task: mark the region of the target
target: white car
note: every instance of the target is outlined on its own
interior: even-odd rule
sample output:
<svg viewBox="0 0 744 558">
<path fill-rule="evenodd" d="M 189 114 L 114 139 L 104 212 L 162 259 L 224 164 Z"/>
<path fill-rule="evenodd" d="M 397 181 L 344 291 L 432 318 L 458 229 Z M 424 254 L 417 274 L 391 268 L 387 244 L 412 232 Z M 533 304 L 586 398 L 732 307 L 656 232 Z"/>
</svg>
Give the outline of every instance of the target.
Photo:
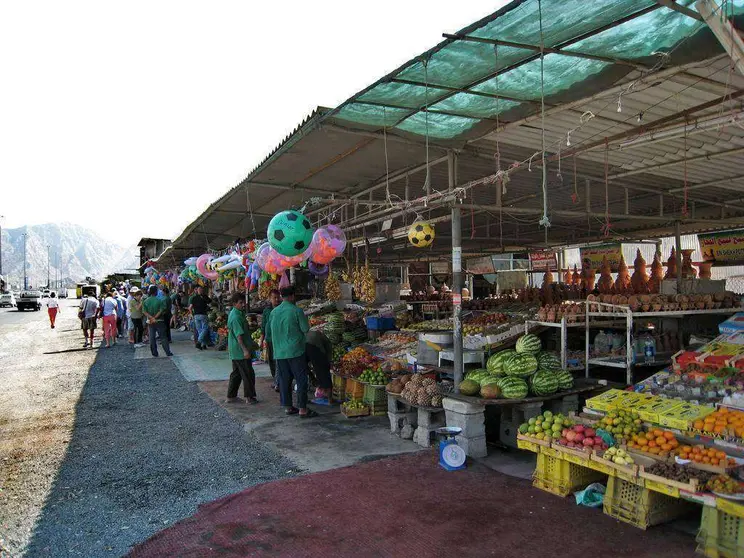
<svg viewBox="0 0 744 558">
<path fill-rule="evenodd" d="M 16 300 L 14 295 L 11 291 L 7 293 L 0 293 L 0 307 L 16 307 Z"/>
</svg>

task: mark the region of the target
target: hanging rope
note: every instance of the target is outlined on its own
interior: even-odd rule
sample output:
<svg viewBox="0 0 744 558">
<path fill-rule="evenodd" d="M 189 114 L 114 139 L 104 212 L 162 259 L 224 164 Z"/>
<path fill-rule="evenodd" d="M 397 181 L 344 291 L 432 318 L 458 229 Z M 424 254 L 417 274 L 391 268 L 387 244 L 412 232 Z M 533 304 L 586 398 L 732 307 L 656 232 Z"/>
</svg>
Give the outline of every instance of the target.
<svg viewBox="0 0 744 558">
<path fill-rule="evenodd" d="M 249 192 L 249 188 L 247 186 L 246 189 L 246 194 L 247 212 L 248 210 L 250 216 L 254 239 L 256 236 L 256 228 L 254 218 L 254 216 L 252 212 L 252 208 L 250 200 Z"/>
<path fill-rule="evenodd" d="M 425 79 L 425 141 L 426 173 L 424 185 L 424 189 L 428 194 L 430 190 L 431 182 L 429 160 L 429 129 L 428 106 L 429 105 L 428 98 L 428 86 L 429 82 L 428 77 L 428 58 L 422 62 L 424 67 Z"/>
<path fill-rule="evenodd" d="M 384 145 L 385 165 L 386 197 L 387 202 L 392 206 L 389 185 L 389 164 L 388 151 L 386 131 L 387 126 L 386 121 L 386 110 L 384 105 L 383 108 L 383 141 Z"/>
<path fill-rule="evenodd" d="M 612 227 L 609 215 L 609 163 L 608 159 L 609 153 L 609 147 L 607 138 L 605 138 L 604 170 L 605 172 L 605 222 L 601 229 L 602 232 L 605 237 L 609 236 Z"/>
<path fill-rule="evenodd" d="M 538 223 L 546 228 L 551 226 L 548 216 L 547 183 L 547 175 L 545 151 L 545 114 L 544 91 L 544 41 L 542 15 L 541 4 L 542 0 L 538 0 L 539 23 L 540 35 L 540 61 L 541 83 L 541 140 L 542 180 L 543 206 L 543 216 Z"/>
</svg>

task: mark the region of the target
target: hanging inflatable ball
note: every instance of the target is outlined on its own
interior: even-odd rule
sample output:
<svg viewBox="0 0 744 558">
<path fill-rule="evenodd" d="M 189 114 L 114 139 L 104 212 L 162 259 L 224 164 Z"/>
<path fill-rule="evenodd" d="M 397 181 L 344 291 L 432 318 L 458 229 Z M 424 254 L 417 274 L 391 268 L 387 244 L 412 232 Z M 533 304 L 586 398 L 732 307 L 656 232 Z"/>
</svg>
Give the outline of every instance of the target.
<svg viewBox="0 0 744 558">
<path fill-rule="evenodd" d="M 314 231 L 310 222 L 302 213 L 292 210 L 287 210 L 277 214 L 271 219 L 268 229 L 268 240 L 272 248 L 284 256 L 295 256 L 304 252 L 308 249 L 312 240 Z"/>
<path fill-rule="evenodd" d="M 421 248 L 431 245 L 435 237 L 434 227 L 430 223 L 422 221 L 414 222 L 409 229 L 408 236 L 409 242 L 414 246 Z"/>
</svg>

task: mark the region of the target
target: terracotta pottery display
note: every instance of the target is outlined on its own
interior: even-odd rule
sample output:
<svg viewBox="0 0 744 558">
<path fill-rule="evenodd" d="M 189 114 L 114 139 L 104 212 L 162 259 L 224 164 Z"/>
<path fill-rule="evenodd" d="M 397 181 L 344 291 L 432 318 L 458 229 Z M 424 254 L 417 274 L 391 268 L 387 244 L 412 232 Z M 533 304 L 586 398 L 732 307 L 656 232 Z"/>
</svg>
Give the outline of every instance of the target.
<svg viewBox="0 0 744 558">
<path fill-rule="evenodd" d="M 693 249 L 686 249 L 682 251 L 683 260 L 682 263 L 681 276 L 686 279 L 693 278 L 697 277 L 697 272 L 692 264 L 691 256 L 694 251 Z"/>
<path fill-rule="evenodd" d="M 657 293 L 660 291 L 661 283 L 664 277 L 663 265 L 662 265 L 659 252 L 655 253 L 653 262 L 651 268 L 651 277 L 648 282 L 648 292 L 653 293 Z"/>
<path fill-rule="evenodd" d="M 613 282 L 611 274 L 611 269 L 608 261 L 605 255 L 602 261 L 600 272 L 600 277 L 597 283 L 597 287 L 602 294 L 610 293 L 613 285 Z"/>
<path fill-rule="evenodd" d="M 698 279 L 711 279 L 711 267 L 713 262 L 700 262 L 696 264 L 699 269 Z"/>
<path fill-rule="evenodd" d="M 570 268 L 569 268 L 565 271 L 563 280 L 566 285 L 571 285 L 573 282 L 573 275 Z"/>
<path fill-rule="evenodd" d="M 544 274 L 543 279 L 543 283 L 540 290 L 542 303 L 545 305 L 552 305 L 554 301 L 552 285 L 554 281 L 552 273 L 549 269 Z"/>
<path fill-rule="evenodd" d="M 594 269 L 583 268 L 581 274 L 582 281 L 582 285 L 588 293 L 594 290 L 596 275 L 596 273 Z"/>
<path fill-rule="evenodd" d="M 631 279 L 628 271 L 628 267 L 624 260 L 624 256 L 621 255 L 620 263 L 618 269 L 618 274 L 617 278 L 615 282 L 615 289 L 618 293 L 627 291 L 631 285 Z"/>
<path fill-rule="evenodd" d="M 664 279 L 676 279 L 677 275 L 676 251 L 673 246 L 671 252 L 669 259 L 667 261 L 667 270 L 665 276 L 664 274 Z"/>
<path fill-rule="evenodd" d="M 647 292 L 649 279 L 646 269 L 646 262 L 641 253 L 639 248 L 634 263 L 634 272 L 631 278 L 631 287 L 634 293 L 641 294 Z"/>
</svg>

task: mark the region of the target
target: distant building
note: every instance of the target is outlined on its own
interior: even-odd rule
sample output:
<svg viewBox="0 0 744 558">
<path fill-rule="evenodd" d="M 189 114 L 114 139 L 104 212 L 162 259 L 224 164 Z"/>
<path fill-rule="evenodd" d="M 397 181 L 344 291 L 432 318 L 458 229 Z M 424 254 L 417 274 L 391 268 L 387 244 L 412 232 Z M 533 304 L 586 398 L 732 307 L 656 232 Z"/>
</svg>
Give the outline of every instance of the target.
<svg viewBox="0 0 744 558">
<path fill-rule="evenodd" d="M 140 251 L 139 261 L 140 263 L 140 268 L 149 260 L 157 258 L 164 252 L 167 247 L 171 245 L 171 240 L 165 239 L 142 238 L 138 244 Z"/>
</svg>

